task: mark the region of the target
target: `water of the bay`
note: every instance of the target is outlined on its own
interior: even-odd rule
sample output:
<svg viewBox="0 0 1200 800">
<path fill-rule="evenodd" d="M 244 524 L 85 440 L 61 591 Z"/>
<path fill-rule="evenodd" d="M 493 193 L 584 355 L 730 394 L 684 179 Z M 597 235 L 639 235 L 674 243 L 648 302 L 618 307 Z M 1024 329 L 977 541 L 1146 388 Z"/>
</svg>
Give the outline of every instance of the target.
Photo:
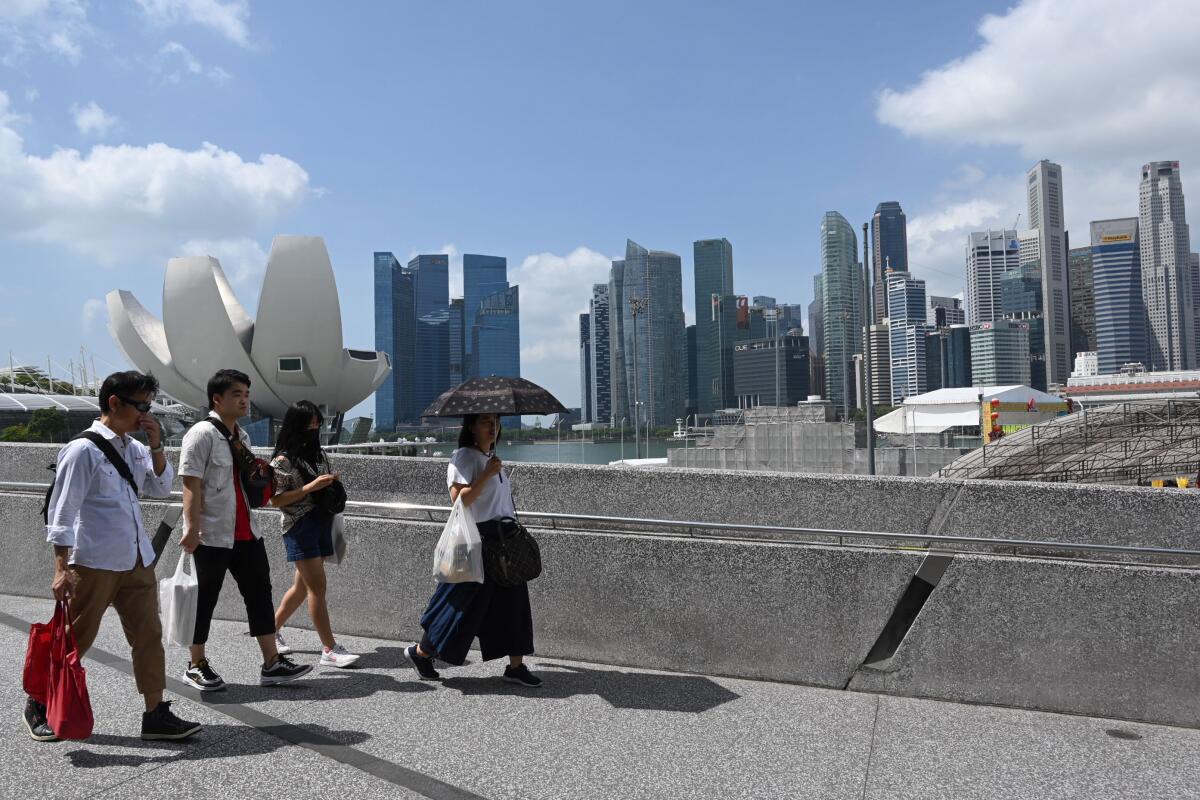
<svg viewBox="0 0 1200 800">
<path fill-rule="evenodd" d="M 632 436 L 623 445 L 619 442 L 597 442 L 570 440 L 564 437 L 561 443 L 554 441 L 531 443 L 514 442 L 510 444 L 503 440 L 498 445 L 497 452 L 501 459 L 508 462 L 607 464 L 624 458 L 631 459 L 635 457 Z M 682 447 L 682 442 L 651 439 L 647 447 L 644 442 L 642 458 L 666 458 L 668 448 Z M 454 448 L 450 444 L 440 445 L 429 445 L 432 451 L 429 455 L 448 457 Z"/>
</svg>

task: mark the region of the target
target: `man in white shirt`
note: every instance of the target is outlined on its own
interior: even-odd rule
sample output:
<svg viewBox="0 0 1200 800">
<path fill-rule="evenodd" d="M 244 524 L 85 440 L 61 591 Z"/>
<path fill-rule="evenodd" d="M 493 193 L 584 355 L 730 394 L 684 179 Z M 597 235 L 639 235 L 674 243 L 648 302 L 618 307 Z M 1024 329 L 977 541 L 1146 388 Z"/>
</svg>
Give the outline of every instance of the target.
<svg viewBox="0 0 1200 800">
<path fill-rule="evenodd" d="M 169 497 L 174 472 L 164 456 L 160 426 L 149 412 L 158 387 L 155 377 L 128 370 L 107 376 L 99 391 L 100 418 L 87 432 L 104 438 L 124 464 L 137 490 L 96 443 L 86 438 L 74 438 L 58 454 L 55 484 L 47 508 L 47 540 L 54 546 L 55 572 L 51 587 L 56 600 L 67 600 L 79 654 L 83 656 L 93 643 L 108 606 L 115 607 L 131 647 L 135 683 L 145 702 L 141 734 L 142 740 L 185 739 L 200 730 L 200 724 L 183 720 L 170 711 L 170 701 L 164 701 L 165 665 L 152 544 L 143 524 L 138 491 L 157 497 Z M 24 716 L 32 738 L 40 742 L 58 739 L 46 723 L 44 705 L 29 697 Z M 128 435 L 137 430 L 145 433 L 150 448 Z"/>
<path fill-rule="evenodd" d="M 227 571 L 233 577 L 244 600 L 251 637 L 256 637 L 263 656 L 259 685 L 272 685 L 295 679 L 311 671 L 311 665 L 298 665 L 278 651 L 268 555 L 245 496 L 237 460 L 251 456 L 249 437 L 236 423 L 250 412 L 250 377 L 236 369 L 221 369 L 208 381 L 207 392 L 210 402 L 210 415 L 190 428 L 182 441 L 179 472 L 183 480 L 184 508 L 184 532 L 179 546 L 194 554 L 199 593 L 195 634 L 183 680 L 203 692 L 225 689 L 225 682 L 212 666 L 205 652 L 211 621 Z"/>
</svg>

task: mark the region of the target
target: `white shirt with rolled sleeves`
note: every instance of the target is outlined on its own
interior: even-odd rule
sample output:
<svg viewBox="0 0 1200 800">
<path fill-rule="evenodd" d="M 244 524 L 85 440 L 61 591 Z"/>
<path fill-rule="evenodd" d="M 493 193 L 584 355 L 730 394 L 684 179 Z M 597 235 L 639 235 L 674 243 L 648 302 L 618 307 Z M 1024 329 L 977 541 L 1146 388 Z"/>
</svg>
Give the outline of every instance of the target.
<svg viewBox="0 0 1200 800">
<path fill-rule="evenodd" d="M 135 568 L 139 552 L 144 565 L 153 564 L 155 557 L 152 545 L 144 527 L 138 495 L 98 447 L 87 439 L 77 439 L 67 444 L 58 455 L 55 485 L 47 511 L 47 540 L 50 544 L 73 548 L 69 563 L 100 570 L 127 571 Z M 146 445 L 127 436 L 121 437 L 97 420 L 89 429 L 104 436 L 124 458 L 136 483 L 147 496 L 169 498 L 174 472 L 169 461 L 161 475 L 155 475 L 152 455 Z"/>
<path fill-rule="evenodd" d="M 509 478 L 503 466 L 500 472 L 475 489 L 474 496 L 470 509 L 475 520 L 480 522 L 508 517 L 516 517 Z M 447 479 L 448 488 L 458 484 L 471 484 L 477 475 L 481 475 L 486 468 L 489 456 L 472 447 L 463 447 L 454 451 L 448 464 Z"/>
<path fill-rule="evenodd" d="M 236 499 L 234 487 L 234 464 L 229 445 L 219 430 L 207 421 L 200 421 L 192 426 L 184 436 L 180 452 L 179 473 L 181 477 L 202 478 L 202 496 L 200 518 L 201 544 L 228 549 L 233 548 L 236 518 Z M 243 446 L 249 449 L 251 445 L 248 434 L 239 427 L 237 431 Z M 261 538 L 251 509 L 250 518 L 251 533 L 256 539 Z M 183 527 L 184 536 L 191 531 L 185 513 Z M 219 415 L 211 411 L 208 416 L 220 420 Z"/>
</svg>

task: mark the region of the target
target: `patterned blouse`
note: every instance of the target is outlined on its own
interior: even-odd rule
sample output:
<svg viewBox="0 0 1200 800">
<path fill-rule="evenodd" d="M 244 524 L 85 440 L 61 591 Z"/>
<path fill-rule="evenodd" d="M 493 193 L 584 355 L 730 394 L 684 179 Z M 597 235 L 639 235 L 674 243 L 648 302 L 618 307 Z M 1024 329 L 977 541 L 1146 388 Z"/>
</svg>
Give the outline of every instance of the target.
<svg viewBox="0 0 1200 800">
<path fill-rule="evenodd" d="M 280 454 L 271 461 L 276 483 L 275 495 L 302 488 L 316 476 L 328 472 L 327 461 L 320 460 L 315 467 L 304 462 L 302 470 L 293 465 L 285 455 Z M 308 495 L 293 504 L 281 507 L 281 530 L 286 533 L 306 514 L 313 510 L 315 506 Z"/>
</svg>

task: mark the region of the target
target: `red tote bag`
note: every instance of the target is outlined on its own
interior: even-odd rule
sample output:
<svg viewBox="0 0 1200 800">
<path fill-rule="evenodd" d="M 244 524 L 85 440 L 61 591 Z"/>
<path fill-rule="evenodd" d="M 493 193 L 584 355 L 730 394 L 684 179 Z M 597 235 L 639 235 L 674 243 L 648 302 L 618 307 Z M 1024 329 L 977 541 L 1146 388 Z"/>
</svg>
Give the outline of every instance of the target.
<svg viewBox="0 0 1200 800">
<path fill-rule="evenodd" d="M 47 703 L 51 657 L 52 634 L 55 629 L 66 624 L 68 610 L 66 602 L 59 602 L 49 623 L 35 623 L 30 626 L 23 676 L 23 686 L 25 693 L 43 705 Z"/>
<path fill-rule="evenodd" d="M 52 632 L 51 655 L 47 709 L 47 723 L 59 738 L 71 740 L 85 739 L 91 735 L 94 721 L 86 684 L 86 672 L 81 663 L 72 625 L 68 615 L 65 623 L 54 628 Z"/>
</svg>

